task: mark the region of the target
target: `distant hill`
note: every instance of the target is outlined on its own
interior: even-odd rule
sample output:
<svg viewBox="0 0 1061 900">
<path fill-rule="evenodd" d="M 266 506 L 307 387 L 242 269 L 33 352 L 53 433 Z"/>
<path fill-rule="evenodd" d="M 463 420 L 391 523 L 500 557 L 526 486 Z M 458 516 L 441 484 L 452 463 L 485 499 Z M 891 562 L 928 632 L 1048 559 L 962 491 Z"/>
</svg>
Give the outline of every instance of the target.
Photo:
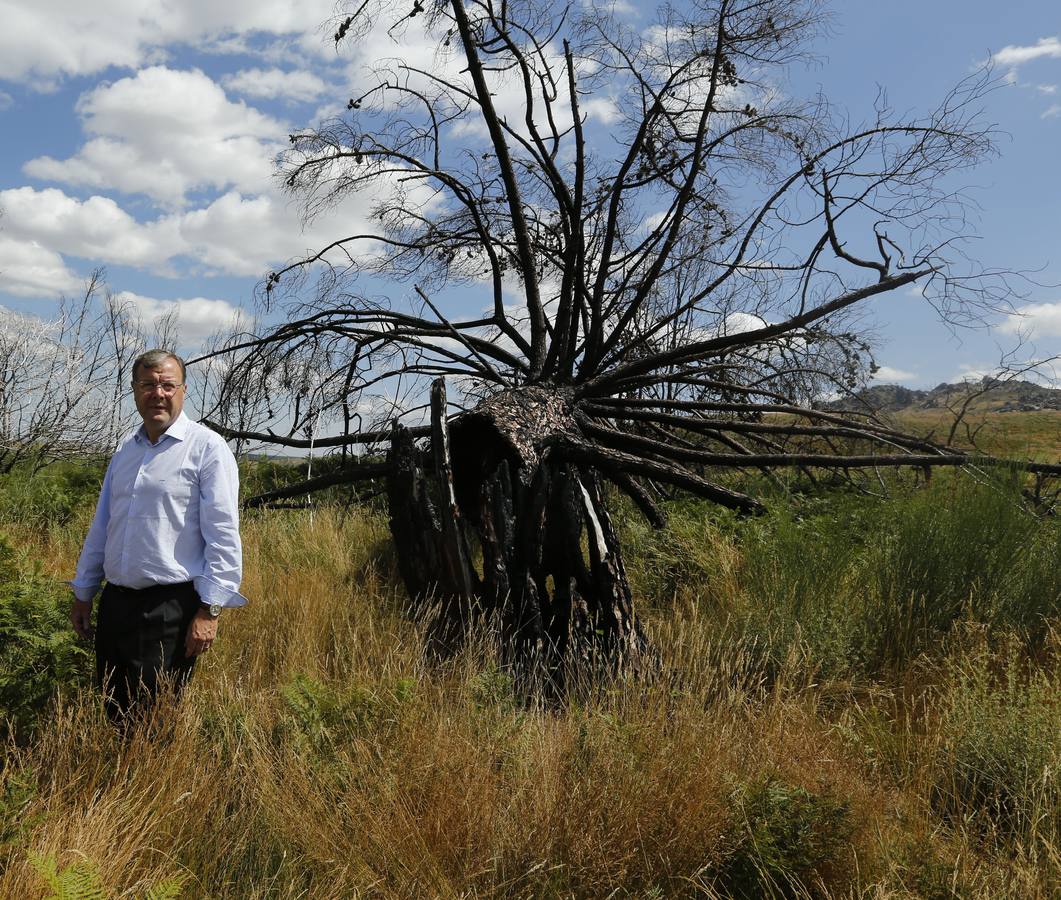
<svg viewBox="0 0 1061 900">
<path fill-rule="evenodd" d="M 1002 413 L 1013 412 L 1033 412 L 1045 410 L 1061 410 L 1061 391 L 1025 381 L 986 378 L 977 382 L 943 383 L 930 390 L 916 390 L 893 384 L 871 386 L 854 396 L 823 404 L 824 408 L 839 410 L 871 409 L 895 413 L 952 408 L 970 395 L 975 395 L 969 407 L 970 411 Z"/>
</svg>

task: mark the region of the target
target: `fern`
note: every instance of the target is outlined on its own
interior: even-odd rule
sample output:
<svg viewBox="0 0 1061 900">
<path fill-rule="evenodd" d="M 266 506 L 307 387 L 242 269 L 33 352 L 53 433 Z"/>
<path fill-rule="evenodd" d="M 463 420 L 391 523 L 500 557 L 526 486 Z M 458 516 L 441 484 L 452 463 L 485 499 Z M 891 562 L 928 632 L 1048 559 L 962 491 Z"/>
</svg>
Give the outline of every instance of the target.
<svg viewBox="0 0 1061 900">
<path fill-rule="evenodd" d="M 52 892 L 46 900 L 106 900 L 106 894 L 96 867 L 87 860 L 78 861 L 65 868 L 60 870 L 54 853 L 43 857 L 31 853 L 30 858 L 31 864 Z"/>
<path fill-rule="evenodd" d="M 144 896 L 145 900 L 176 900 L 180 895 L 185 880 L 185 876 L 176 876 L 166 879 L 151 887 Z"/>
<path fill-rule="evenodd" d="M 88 860 L 82 860 L 60 870 L 54 853 L 43 856 L 30 854 L 30 863 L 52 892 L 45 900 L 107 900 L 108 895 L 103 885 L 96 866 Z M 145 900 L 178 900 L 186 878 L 180 874 L 163 880 L 147 888 L 145 893 L 135 895 Z"/>
</svg>

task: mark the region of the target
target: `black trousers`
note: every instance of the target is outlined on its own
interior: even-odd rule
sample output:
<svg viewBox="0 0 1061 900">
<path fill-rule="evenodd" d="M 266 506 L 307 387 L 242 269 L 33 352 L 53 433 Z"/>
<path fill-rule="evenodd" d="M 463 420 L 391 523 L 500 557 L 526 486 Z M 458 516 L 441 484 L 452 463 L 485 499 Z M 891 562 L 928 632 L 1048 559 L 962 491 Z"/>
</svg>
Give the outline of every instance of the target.
<svg viewBox="0 0 1061 900">
<path fill-rule="evenodd" d="M 102 592 L 97 619 L 95 644 L 98 682 L 104 694 L 107 715 L 113 720 L 121 720 L 134 708 L 147 709 L 163 684 L 170 682 L 178 693 L 192 675 L 196 657 L 187 657 L 185 651 L 185 635 L 201 603 L 192 581 L 178 584 L 160 585 L 138 590 L 107 584 Z"/>
</svg>

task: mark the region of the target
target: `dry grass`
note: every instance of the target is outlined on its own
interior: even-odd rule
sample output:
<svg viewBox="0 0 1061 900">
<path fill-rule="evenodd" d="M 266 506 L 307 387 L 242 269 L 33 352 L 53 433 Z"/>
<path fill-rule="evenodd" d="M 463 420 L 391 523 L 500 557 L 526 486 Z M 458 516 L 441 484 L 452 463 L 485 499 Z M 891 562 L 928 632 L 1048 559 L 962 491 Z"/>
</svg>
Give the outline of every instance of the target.
<svg viewBox="0 0 1061 900">
<path fill-rule="evenodd" d="M 998 413 L 992 411 L 977 410 L 970 412 L 955 435 L 956 446 L 970 446 L 969 438 L 973 437 L 979 450 L 1000 456 L 1044 462 L 1057 462 L 1061 445 L 1061 411 L 1055 410 Z M 907 410 L 896 417 L 901 427 L 917 434 L 931 433 L 937 440 L 946 440 L 954 415 L 944 410 Z"/>
<path fill-rule="evenodd" d="M 152 722 L 122 739 L 106 724 L 92 693 L 63 697 L 33 746 L 7 751 L 3 783 L 33 786 L 0 850 L 0 897 L 30 900 L 48 895 L 30 855 L 53 856 L 60 868 L 87 860 L 113 896 L 140 897 L 169 877 L 183 878 L 183 897 L 239 898 L 452 897 L 1050 897 L 1060 890 L 1056 773 L 1061 760 L 1042 735 L 1061 719 L 1058 709 L 1009 715 L 1023 697 L 1041 705 L 1060 685 L 1051 663 L 1028 673 L 997 666 L 1007 656 L 983 642 L 957 646 L 945 663 L 922 663 L 902 681 L 869 685 L 819 679 L 815 662 L 796 641 L 784 665 L 766 667 L 756 643 L 721 637 L 712 609 L 738 588 L 739 547 L 720 539 L 721 556 L 703 562 L 719 575 L 708 607 L 690 601 L 652 626 L 663 655 L 662 675 L 647 683 L 622 684 L 560 710 L 521 704 L 482 646 L 443 666 L 426 667 L 417 630 L 400 615 L 384 521 L 363 514 L 344 521 L 327 509 L 316 514 L 263 514 L 245 523 L 248 607 L 223 619 L 220 639 L 179 705 L 161 704 Z M 47 572 L 70 571 L 77 544 L 60 534 L 31 546 L 47 553 Z M 1039 741 L 1026 772 L 1014 740 Z M 1009 817 L 1011 795 L 1029 806 Z"/>
</svg>

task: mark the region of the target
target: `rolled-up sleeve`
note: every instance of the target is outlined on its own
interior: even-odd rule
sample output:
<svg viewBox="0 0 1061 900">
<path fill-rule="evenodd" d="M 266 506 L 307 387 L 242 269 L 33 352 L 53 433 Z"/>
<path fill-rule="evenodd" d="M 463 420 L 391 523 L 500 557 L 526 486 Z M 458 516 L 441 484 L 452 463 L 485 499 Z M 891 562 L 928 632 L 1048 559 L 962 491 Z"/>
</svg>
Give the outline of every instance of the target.
<svg viewBox="0 0 1061 900">
<path fill-rule="evenodd" d="M 109 465 L 106 472 L 92 523 L 82 549 L 78 562 L 74 579 L 67 582 L 80 602 L 92 602 L 104 579 L 104 562 L 108 525 L 110 518 L 110 490 L 113 465 Z"/>
<path fill-rule="evenodd" d="M 233 455 L 225 443 L 218 439 L 211 440 L 205 452 L 199 474 L 199 491 L 200 497 L 199 520 L 204 546 L 204 561 L 202 574 L 193 578 L 196 590 L 203 603 L 231 607 L 242 606 L 248 601 L 239 591 L 242 574 L 242 549 L 239 531 L 239 477 L 237 464 Z"/>
</svg>

